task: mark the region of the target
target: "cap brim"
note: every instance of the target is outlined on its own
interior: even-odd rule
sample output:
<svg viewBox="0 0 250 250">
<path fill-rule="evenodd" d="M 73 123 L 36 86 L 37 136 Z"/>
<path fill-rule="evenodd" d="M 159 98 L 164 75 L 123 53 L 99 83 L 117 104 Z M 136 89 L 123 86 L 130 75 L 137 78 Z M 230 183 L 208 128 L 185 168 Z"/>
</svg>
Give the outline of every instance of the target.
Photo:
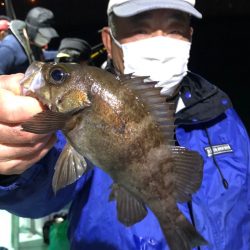
<svg viewBox="0 0 250 250">
<path fill-rule="evenodd" d="M 55 29 L 50 27 L 46 27 L 42 28 L 39 28 L 38 30 L 41 34 L 42 36 L 48 38 L 49 40 L 53 38 L 59 37 L 59 36 Z"/>
<path fill-rule="evenodd" d="M 70 55 L 62 52 L 59 52 L 56 56 L 56 58 L 68 57 L 66 58 L 70 57 Z"/>
<path fill-rule="evenodd" d="M 148 11 L 156 9 L 173 9 L 182 11 L 190 14 L 198 18 L 202 18 L 202 14 L 197 10 L 189 3 L 185 1 L 181 0 L 168 0 L 170 1 L 164 0 L 145 0 L 141 1 L 128 1 L 116 6 L 114 6 L 112 10 L 115 14 L 116 15 L 120 17 L 129 17 L 138 14 L 142 12 Z"/>
<path fill-rule="evenodd" d="M 45 46 L 46 45 L 50 42 L 52 38 L 54 38 L 58 37 L 58 34 L 53 28 L 49 27 L 44 28 L 46 27 L 42 28 L 39 28 L 37 33 L 34 39 L 35 44 L 36 44 L 41 47 Z"/>
</svg>

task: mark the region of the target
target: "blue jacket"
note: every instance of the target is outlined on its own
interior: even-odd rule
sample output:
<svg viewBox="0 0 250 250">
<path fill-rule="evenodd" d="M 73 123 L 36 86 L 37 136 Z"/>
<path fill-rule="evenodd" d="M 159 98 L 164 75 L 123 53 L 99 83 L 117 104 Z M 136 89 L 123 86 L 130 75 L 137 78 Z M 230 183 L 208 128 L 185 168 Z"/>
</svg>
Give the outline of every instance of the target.
<svg viewBox="0 0 250 250">
<path fill-rule="evenodd" d="M 0 46 L 0 75 L 5 74 L 24 73 L 28 67 L 30 63 L 27 55 L 23 47 L 15 35 L 11 34 L 9 34 L 1 41 Z M 32 55 L 32 59 L 30 60 L 45 61 L 51 61 L 53 56 L 55 55 L 55 52 L 50 52 L 52 51 L 47 52 L 44 54 L 41 48 L 37 46 L 30 44 L 31 53 Z"/>
<path fill-rule="evenodd" d="M 182 82 L 181 97 L 186 107 L 176 114 L 176 122 L 178 126 L 176 133 L 176 137 L 179 144 L 193 150 L 197 150 L 202 156 L 204 160 L 204 177 L 201 187 L 193 196 L 191 202 L 178 205 L 183 214 L 194 224 L 196 228 L 210 244 L 199 248 L 203 250 L 249 250 L 250 244 L 250 194 L 249 171 L 249 155 L 250 147 L 248 135 L 239 117 L 231 106 L 230 101 L 224 93 L 199 76 L 190 73 Z M 13 181 L 5 181 L 0 188 L 0 207 L 20 216 L 36 218 L 46 215 L 61 208 L 68 203 L 72 201 L 69 213 L 70 227 L 68 232 L 72 250 L 164 250 L 168 249 L 157 220 L 153 213 L 149 211 L 148 215 L 140 222 L 130 227 L 126 227 L 117 221 L 115 201 L 108 202 L 112 181 L 110 177 L 97 167 L 85 174 L 76 182 L 61 190 L 54 196 L 51 188 L 51 184 L 55 162 L 65 142 L 63 136 L 59 133 L 59 139 L 57 143 L 47 156 Z"/>
<path fill-rule="evenodd" d="M 12 74 L 21 72 L 25 72 L 29 64 L 29 61 L 27 56 L 22 46 L 14 35 L 10 34 L 4 38 L 0 44 L 0 75 L 3 74 Z"/>
</svg>

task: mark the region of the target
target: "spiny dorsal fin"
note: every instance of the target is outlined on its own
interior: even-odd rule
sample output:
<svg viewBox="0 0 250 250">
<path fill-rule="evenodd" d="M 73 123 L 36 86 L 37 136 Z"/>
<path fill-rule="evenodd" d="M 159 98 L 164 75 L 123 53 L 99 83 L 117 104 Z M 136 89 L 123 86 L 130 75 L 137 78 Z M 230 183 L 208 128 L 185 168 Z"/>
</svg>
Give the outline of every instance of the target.
<svg viewBox="0 0 250 250">
<path fill-rule="evenodd" d="M 137 96 L 142 100 L 149 113 L 154 117 L 154 119 L 159 126 L 164 135 L 167 145 L 174 145 L 175 143 L 174 137 L 175 125 L 174 126 L 175 118 L 175 111 L 176 107 L 175 103 L 166 101 L 166 97 L 161 95 L 160 92 L 161 88 L 156 88 L 155 85 L 158 82 L 145 82 L 146 77 L 135 77 L 132 74 L 124 75 L 119 76 L 121 83 L 130 89 L 134 91 Z"/>
<path fill-rule="evenodd" d="M 120 82 L 120 83 L 124 84 L 127 80 L 130 80 L 133 74 L 134 73 L 129 73 L 131 74 L 121 74 L 117 76 L 117 77 Z"/>
</svg>

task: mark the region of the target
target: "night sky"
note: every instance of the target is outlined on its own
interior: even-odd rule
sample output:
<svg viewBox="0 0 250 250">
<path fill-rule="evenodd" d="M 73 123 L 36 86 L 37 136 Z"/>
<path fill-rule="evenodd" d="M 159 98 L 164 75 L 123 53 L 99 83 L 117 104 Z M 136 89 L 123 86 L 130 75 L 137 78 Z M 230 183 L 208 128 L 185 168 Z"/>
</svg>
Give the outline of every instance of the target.
<svg viewBox="0 0 250 250">
<path fill-rule="evenodd" d="M 228 94 L 231 98 L 235 108 L 244 122 L 250 133 L 250 119 L 249 98 L 250 86 L 249 71 L 250 65 L 249 61 L 250 55 L 250 45 L 249 41 L 250 29 L 250 0 L 211 0 L 207 1 L 201 0 L 197 0 L 197 9 L 203 13 L 203 20 L 193 20 L 194 34 L 189 69 L 201 75 L 219 87 Z M 17 18 L 24 19 L 29 9 L 35 6 L 43 6 L 53 11 L 55 15 L 55 27 L 60 35 L 60 39 L 55 40 L 50 44 L 50 49 L 56 49 L 62 37 L 80 37 L 87 40 L 93 46 L 101 42 L 99 31 L 106 23 L 106 12 L 107 0 L 13 0 L 14 7 L 16 12 Z M 5 9 L 2 4 L 5 0 L 0 0 L 0 15 L 5 13 Z"/>
</svg>

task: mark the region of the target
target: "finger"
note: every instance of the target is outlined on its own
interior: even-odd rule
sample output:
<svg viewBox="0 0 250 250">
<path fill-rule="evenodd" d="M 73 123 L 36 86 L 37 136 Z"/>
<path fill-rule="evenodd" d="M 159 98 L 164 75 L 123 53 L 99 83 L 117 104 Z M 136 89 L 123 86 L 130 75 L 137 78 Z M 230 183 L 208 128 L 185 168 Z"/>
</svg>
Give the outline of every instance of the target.
<svg viewBox="0 0 250 250">
<path fill-rule="evenodd" d="M 0 76 L 0 88 L 8 90 L 17 95 L 20 95 L 21 93 L 21 89 L 20 82 L 24 75 L 21 73 L 17 73 L 19 74 L 8 75 L 4 75 Z"/>
<path fill-rule="evenodd" d="M 56 136 L 52 136 L 46 145 L 40 151 L 35 153 L 28 156 L 17 159 L 4 162 L 0 162 L 0 174 L 5 175 L 21 174 L 26 170 L 43 158 L 53 146 L 56 141 Z"/>
<path fill-rule="evenodd" d="M 11 124 L 6 124 L 0 123 L 0 144 L 9 144 L 18 145 L 30 143 L 35 143 L 42 139 L 43 138 L 49 136 L 47 135 L 39 135 L 23 131 L 22 130 L 20 126 L 21 125 Z"/>
<path fill-rule="evenodd" d="M 14 146 L 11 144 L 6 145 L 2 144 L 0 144 L 0 162 L 3 162 L 19 158 L 22 158 L 36 153 L 42 149 L 48 142 L 50 140 L 51 136 L 47 136 L 47 137 L 40 139 L 41 140 L 35 143 L 21 144 L 17 146 L 16 145 Z"/>
<path fill-rule="evenodd" d="M 26 96 L 16 96 L 11 92 L 4 89 L 0 89 L 0 122 L 5 123 L 19 123 L 25 121 L 43 110 L 42 105 L 34 98 Z"/>
</svg>

